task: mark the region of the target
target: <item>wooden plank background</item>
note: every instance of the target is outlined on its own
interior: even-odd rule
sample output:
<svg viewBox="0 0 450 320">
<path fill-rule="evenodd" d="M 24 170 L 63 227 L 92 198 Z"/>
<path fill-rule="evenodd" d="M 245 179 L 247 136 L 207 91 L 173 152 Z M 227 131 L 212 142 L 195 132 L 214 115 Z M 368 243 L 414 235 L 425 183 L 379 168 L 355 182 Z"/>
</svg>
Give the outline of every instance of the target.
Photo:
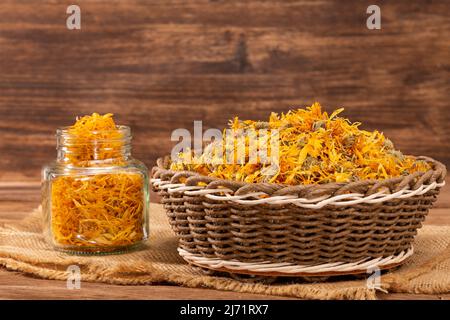
<svg viewBox="0 0 450 320">
<path fill-rule="evenodd" d="M 135 155 L 151 166 L 156 157 L 168 153 L 173 145 L 169 138 L 172 130 L 182 127 L 191 129 L 195 120 L 203 120 L 204 128 L 224 126 L 233 115 L 262 119 L 272 111 L 285 111 L 292 107 L 308 105 L 317 100 L 328 110 L 344 106 L 350 119 L 364 123 L 367 129 L 378 129 L 386 133 L 403 152 L 411 154 L 430 155 L 450 165 L 450 62 L 450 1 L 376 1 L 381 8 L 382 30 L 366 29 L 366 8 L 374 1 L 143 1 L 135 0 L 119 1 L 77 0 L 82 12 L 82 30 L 68 31 L 65 24 L 68 1 L 2 0 L 0 4 L 0 181 L 39 181 L 41 166 L 55 157 L 54 131 L 57 127 L 70 124 L 75 116 L 95 112 L 114 112 L 120 123 L 133 126 Z"/>
</svg>

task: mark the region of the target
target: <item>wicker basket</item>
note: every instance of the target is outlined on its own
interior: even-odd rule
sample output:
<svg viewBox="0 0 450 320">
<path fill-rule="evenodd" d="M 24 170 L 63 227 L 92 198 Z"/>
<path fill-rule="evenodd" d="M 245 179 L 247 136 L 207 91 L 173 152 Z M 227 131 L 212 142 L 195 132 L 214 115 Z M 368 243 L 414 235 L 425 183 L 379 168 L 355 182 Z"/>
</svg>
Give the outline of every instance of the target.
<svg viewBox="0 0 450 320">
<path fill-rule="evenodd" d="M 349 183 L 332 183 L 321 185 L 309 185 L 289 186 L 273 184 L 253 184 L 217 179 L 200 175 L 194 172 L 169 170 L 169 158 L 159 159 L 152 171 L 152 183 L 154 190 L 159 192 L 171 226 L 179 239 L 179 252 L 188 263 L 206 268 L 236 273 L 263 275 L 304 275 L 343 274 L 365 272 L 370 268 L 389 268 L 401 264 L 412 252 L 412 244 L 415 236 L 444 183 L 447 168 L 439 162 L 426 157 L 417 157 L 432 164 L 432 170 L 380 181 L 367 180 Z"/>
</svg>

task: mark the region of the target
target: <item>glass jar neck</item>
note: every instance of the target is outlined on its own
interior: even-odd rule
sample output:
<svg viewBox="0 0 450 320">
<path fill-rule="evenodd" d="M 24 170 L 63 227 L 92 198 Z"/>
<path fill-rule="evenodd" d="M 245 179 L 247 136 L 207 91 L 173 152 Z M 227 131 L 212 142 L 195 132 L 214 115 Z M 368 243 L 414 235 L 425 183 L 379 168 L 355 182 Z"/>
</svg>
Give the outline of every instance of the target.
<svg viewBox="0 0 450 320">
<path fill-rule="evenodd" d="M 122 164 L 131 158 L 131 142 L 132 138 L 130 128 L 125 126 L 118 126 L 116 131 L 95 131 L 85 132 L 81 134 L 77 133 L 71 132 L 70 128 L 61 128 L 57 130 L 57 162 L 62 164 L 83 167 L 103 165 L 118 165 Z"/>
</svg>

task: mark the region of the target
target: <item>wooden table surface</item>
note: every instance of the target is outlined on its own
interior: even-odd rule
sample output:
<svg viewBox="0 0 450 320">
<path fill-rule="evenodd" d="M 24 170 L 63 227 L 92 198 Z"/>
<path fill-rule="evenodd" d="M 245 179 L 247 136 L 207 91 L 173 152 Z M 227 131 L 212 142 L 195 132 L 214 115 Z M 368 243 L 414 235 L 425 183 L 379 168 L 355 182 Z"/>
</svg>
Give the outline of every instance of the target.
<svg viewBox="0 0 450 320">
<path fill-rule="evenodd" d="M 83 282 L 80 290 L 67 290 L 65 281 L 47 280 L 39 279 L 0 268 L 0 299 L 286 299 L 281 297 L 220 291 L 208 289 L 195 289 L 164 285 L 146 286 L 123 286 Z M 40 203 L 40 184 L 36 182 L 0 182 L 0 222 L 22 219 L 34 208 Z M 444 187 L 435 206 L 430 212 L 425 222 L 429 225 L 450 225 L 450 185 Z M 450 294 L 434 295 L 400 294 L 378 294 L 379 299 L 450 299 Z"/>
</svg>

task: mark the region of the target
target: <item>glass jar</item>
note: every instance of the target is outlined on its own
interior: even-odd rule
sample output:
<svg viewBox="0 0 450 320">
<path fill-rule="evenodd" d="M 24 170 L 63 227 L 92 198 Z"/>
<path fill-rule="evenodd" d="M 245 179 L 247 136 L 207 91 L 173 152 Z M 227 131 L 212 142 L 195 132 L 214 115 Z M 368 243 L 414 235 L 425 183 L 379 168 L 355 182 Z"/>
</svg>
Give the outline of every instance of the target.
<svg viewBox="0 0 450 320">
<path fill-rule="evenodd" d="M 104 254 L 125 252 L 142 244 L 148 238 L 148 205 L 149 201 L 148 180 L 148 171 L 145 165 L 131 156 L 131 136 L 130 127 L 118 126 L 111 136 L 102 132 L 89 132 L 90 138 L 83 140 L 71 133 L 70 127 L 57 129 L 57 160 L 42 169 L 43 191 L 42 206 L 45 219 L 45 236 L 55 249 L 77 254 Z"/>
</svg>

